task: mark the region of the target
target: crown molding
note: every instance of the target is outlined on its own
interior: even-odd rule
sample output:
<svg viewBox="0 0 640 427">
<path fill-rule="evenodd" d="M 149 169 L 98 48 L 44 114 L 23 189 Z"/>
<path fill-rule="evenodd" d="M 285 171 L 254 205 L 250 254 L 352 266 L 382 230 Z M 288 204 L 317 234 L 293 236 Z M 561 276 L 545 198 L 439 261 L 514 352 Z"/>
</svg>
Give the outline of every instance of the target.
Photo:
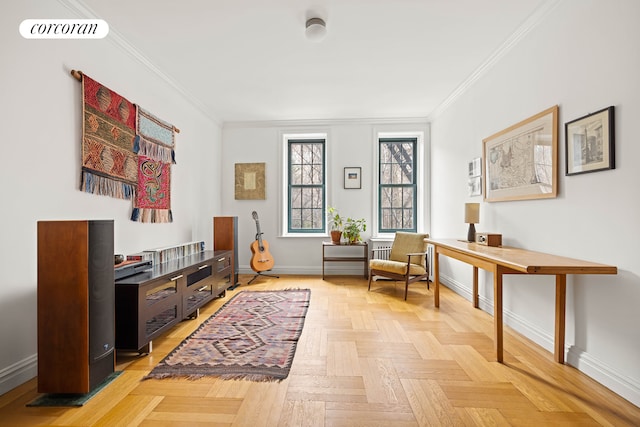
<svg viewBox="0 0 640 427">
<path fill-rule="evenodd" d="M 207 107 L 203 102 L 186 90 L 180 85 L 170 76 L 164 72 L 114 28 L 109 24 L 109 32 L 107 39 L 134 59 L 139 62 L 180 94 L 184 99 L 198 110 L 207 118 L 221 127 L 222 123 Z M 58 0 L 58 2 L 79 17 L 91 19 L 103 19 L 85 4 L 79 0 Z"/>
<path fill-rule="evenodd" d="M 225 121 L 222 128 L 255 128 L 276 127 L 280 128 L 301 127 L 315 127 L 345 125 L 374 125 L 415 124 L 424 125 L 429 123 L 426 117 L 416 117 L 412 118 L 366 118 L 306 119 L 280 120 L 252 121 Z"/>
<path fill-rule="evenodd" d="M 432 121 L 450 107 L 454 103 L 472 86 L 492 68 L 504 57 L 549 14 L 562 0 L 548 0 L 535 10 L 513 34 L 504 42 L 465 80 L 438 106 L 429 114 L 428 119 Z"/>
</svg>

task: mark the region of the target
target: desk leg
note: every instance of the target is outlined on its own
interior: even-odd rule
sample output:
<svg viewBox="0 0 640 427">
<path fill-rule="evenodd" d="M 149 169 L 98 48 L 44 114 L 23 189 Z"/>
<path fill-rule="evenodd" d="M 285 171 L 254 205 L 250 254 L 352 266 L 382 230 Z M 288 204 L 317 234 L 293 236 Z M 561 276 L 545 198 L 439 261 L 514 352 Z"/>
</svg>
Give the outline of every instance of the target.
<svg viewBox="0 0 640 427">
<path fill-rule="evenodd" d="M 564 362 L 565 338 L 566 303 L 566 274 L 558 274 L 556 277 L 556 293 L 555 316 L 555 337 L 554 354 L 556 362 L 563 364 Z"/>
<path fill-rule="evenodd" d="M 473 266 L 473 304 L 474 308 L 478 308 L 479 307 L 478 286 L 478 267 Z"/>
<path fill-rule="evenodd" d="M 434 305 L 437 309 L 439 306 L 439 287 L 440 283 L 439 276 L 439 254 L 435 246 L 433 255 L 434 281 Z"/>
<path fill-rule="evenodd" d="M 501 269 L 498 265 L 494 273 L 494 330 L 495 340 L 496 360 L 501 363 L 503 362 L 503 277 Z"/>
<path fill-rule="evenodd" d="M 323 244 L 322 251 L 322 279 L 325 280 L 325 247 Z"/>
</svg>

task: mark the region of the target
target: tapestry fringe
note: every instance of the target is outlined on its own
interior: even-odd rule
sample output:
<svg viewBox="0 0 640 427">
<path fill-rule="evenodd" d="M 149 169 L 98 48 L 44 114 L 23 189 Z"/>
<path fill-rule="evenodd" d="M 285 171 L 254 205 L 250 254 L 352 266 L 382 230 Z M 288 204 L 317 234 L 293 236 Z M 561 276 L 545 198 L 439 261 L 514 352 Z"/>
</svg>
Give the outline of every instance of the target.
<svg viewBox="0 0 640 427">
<path fill-rule="evenodd" d="M 98 195 L 103 195 L 121 199 L 130 200 L 134 198 L 136 193 L 136 190 L 134 185 L 99 175 L 86 171 L 82 171 L 81 191 Z"/>
<path fill-rule="evenodd" d="M 138 208 L 134 208 L 131 216 L 131 220 L 135 222 L 150 223 L 169 223 L 173 222 L 173 218 L 171 209 L 160 209 Z"/>
<path fill-rule="evenodd" d="M 149 141 L 137 134 L 134 140 L 134 146 L 133 151 L 137 154 L 165 163 L 171 163 L 175 164 L 175 155 L 174 150 L 151 141 Z"/>
</svg>

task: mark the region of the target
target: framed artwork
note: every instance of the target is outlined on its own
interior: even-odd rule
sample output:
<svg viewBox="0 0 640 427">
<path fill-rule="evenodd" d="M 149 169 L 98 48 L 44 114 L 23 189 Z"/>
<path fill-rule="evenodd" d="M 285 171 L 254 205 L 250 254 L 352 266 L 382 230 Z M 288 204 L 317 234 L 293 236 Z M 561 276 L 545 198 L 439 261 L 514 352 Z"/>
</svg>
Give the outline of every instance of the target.
<svg viewBox="0 0 640 427">
<path fill-rule="evenodd" d="M 344 167 L 344 189 L 361 189 L 361 167 Z"/>
<path fill-rule="evenodd" d="M 614 107 L 610 106 L 601 110 L 576 119 L 565 124 L 566 176 L 611 169 L 615 169 L 615 143 L 614 120 Z"/>
<path fill-rule="evenodd" d="M 557 196 L 558 106 L 554 106 L 537 114 L 483 140 L 483 152 L 484 166 L 483 171 L 484 200 L 488 202 L 548 198 L 553 198 Z"/>
<path fill-rule="evenodd" d="M 468 181 L 468 188 L 469 196 L 478 196 L 482 194 L 481 179 L 481 164 L 482 166 L 481 158 L 476 158 L 469 162 Z"/>
<path fill-rule="evenodd" d="M 265 200 L 265 163 L 235 163 L 235 200 Z"/>
</svg>

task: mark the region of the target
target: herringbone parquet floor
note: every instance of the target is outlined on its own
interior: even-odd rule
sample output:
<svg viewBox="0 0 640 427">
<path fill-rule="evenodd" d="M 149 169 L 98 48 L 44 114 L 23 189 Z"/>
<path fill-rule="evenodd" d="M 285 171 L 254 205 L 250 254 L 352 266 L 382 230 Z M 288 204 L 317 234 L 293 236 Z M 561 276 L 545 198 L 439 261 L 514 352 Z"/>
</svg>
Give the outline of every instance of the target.
<svg viewBox="0 0 640 427">
<path fill-rule="evenodd" d="M 505 327 L 505 364 L 494 362 L 492 316 L 473 308 L 469 302 L 445 288 L 441 292 L 441 306 L 439 310 L 433 308 L 433 294 L 422 284 L 411 285 L 407 302 L 403 298 L 403 286 L 392 282 L 375 282 L 370 293 L 363 278 L 339 277 L 284 276 L 279 279 L 262 278 L 251 285 L 242 285 L 222 299 L 209 304 L 198 319 L 183 322 L 163 337 L 154 341 L 154 351 L 148 356 L 118 356 L 118 363 L 124 373 L 81 408 L 31 408 L 24 405 L 37 397 L 35 379 L 0 397 L 0 426 L 251 426 L 551 426 L 636 426 L 640 425 L 640 409 L 626 401 L 571 367 L 555 363 L 551 354 Z M 312 289 L 311 303 L 290 376 L 280 383 L 217 380 L 210 378 L 193 381 L 172 379 L 140 381 L 159 361 L 236 292 L 244 290 L 281 289 L 293 287 Z M 252 276 L 241 277 L 242 284 Z"/>
</svg>

